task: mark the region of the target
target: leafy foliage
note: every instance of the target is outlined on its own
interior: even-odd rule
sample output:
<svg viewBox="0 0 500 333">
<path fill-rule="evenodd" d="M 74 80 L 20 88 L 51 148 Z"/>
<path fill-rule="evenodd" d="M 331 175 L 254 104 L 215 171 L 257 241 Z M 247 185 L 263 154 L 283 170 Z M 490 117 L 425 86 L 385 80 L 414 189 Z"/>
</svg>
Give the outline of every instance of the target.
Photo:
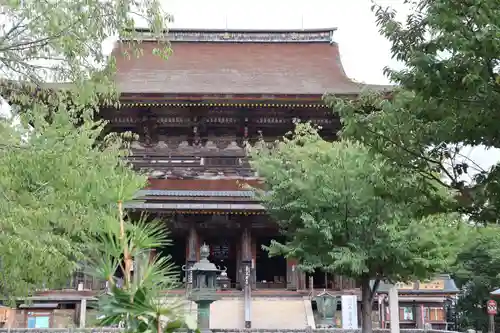
<svg viewBox="0 0 500 333">
<path fill-rule="evenodd" d="M 179 329 L 195 329 L 196 325 L 192 318 L 183 316 L 181 307 L 183 303 L 171 297 L 165 300 L 163 292 L 177 286 L 176 272 L 168 257 L 157 256 L 150 259 L 150 249 L 171 245 L 164 224 L 157 223 L 125 223 L 121 203 L 118 206 L 120 223 L 108 224 L 104 231 L 99 234 L 99 238 L 103 247 L 104 256 L 97 256 L 91 266 L 96 268 L 95 272 L 98 277 L 107 281 L 111 292 L 100 297 L 99 304 L 99 310 L 102 317 L 100 325 L 104 326 L 123 325 L 127 332 L 139 333 L 144 332 L 154 333 L 165 332 L 173 332 Z M 121 272 L 124 278 L 123 286 L 118 286 L 113 276 L 117 270 Z M 131 271 L 132 259 L 137 262 L 133 277 Z"/>
<path fill-rule="evenodd" d="M 457 307 L 459 326 L 463 329 L 487 330 L 488 326 L 488 317 L 486 309 L 486 302 L 491 299 L 490 292 L 500 287 L 500 229 L 496 226 L 488 226 L 484 228 L 479 228 L 468 233 L 468 241 L 458 256 L 454 274 L 454 278 L 456 282 L 461 290 L 459 301 Z"/>
<path fill-rule="evenodd" d="M 445 196 L 446 192 L 426 192 L 421 185 L 418 178 L 404 169 L 396 167 L 381 155 L 373 154 L 361 144 L 348 141 L 330 143 L 321 139 L 316 131 L 309 124 L 298 124 L 291 138 L 285 138 L 273 147 L 262 146 L 252 153 L 253 164 L 264 179 L 269 191 L 261 194 L 263 201 L 270 214 L 278 221 L 288 240 L 284 243 L 273 242 L 268 250 L 273 255 L 280 254 L 299 259 L 300 267 L 306 270 L 317 268 L 357 279 L 361 286 L 364 308 L 370 309 L 374 290 L 370 290 L 370 280 L 376 280 L 375 289 L 381 279 L 393 282 L 427 278 L 442 270 L 453 261 L 457 243 L 457 230 L 460 226 L 457 216 L 444 213 L 429 214 L 432 203 L 427 196 Z M 364 312 L 364 330 L 371 331 L 371 309 Z"/>
<path fill-rule="evenodd" d="M 133 171 L 123 158 L 127 155 L 122 137 L 111 135 L 96 145 L 105 124 L 88 120 L 75 129 L 73 118 L 67 112 L 60 112 L 55 114 L 50 124 L 39 121 L 29 133 L 19 128 L 14 128 L 4 123 L 1 134 L 3 143 L 0 147 L 0 187 L 1 191 L 0 206 L 0 256 L 3 275 L 0 284 L 3 296 L 14 296 L 23 295 L 42 287 L 59 287 L 76 265 L 97 243 L 93 235 L 110 221 L 116 221 L 117 215 L 114 206 L 118 200 L 129 200 L 137 190 L 145 184 L 146 177 Z"/>
<path fill-rule="evenodd" d="M 109 1 L 87 0 L 66 1 L 8 0 L 2 3 L 0 14 L 0 67 L 7 78 L 34 83 L 40 86 L 48 80 L 54 82 L 69 82 L 79 85 L 83 80 L 92 78 L 105 81 L 105 86 L 111 86 L 109 60 L 103 52 L 102 44 L 105 40 L 117 36 L 127 39 L 136 39 L 141 37 L 133 32 L 137 21 L 150 28 L 153 36 L 158 38 L 159 42 L 158 54 L 166 54 L 160 51 L 169 52 L 163 37 L 165 26 L 173 18 L 162 10 L 160 1 L 154 0 L 139 1 L 133 0 L 113 0 Z"/>
<path fill-rule="evenodd" d="M 327 96 L 327 102 L 340 114 L 345 125 L 343 136 L 360 140 L 375 151 L 385 155 L 406 167 L 410 167 L 423 176 L 460 191 L 460 207 L 477 221 L 497 221 L 499 189 L 495 181 L 498 177 L 497 166 L 487 171 L 463 154 L 464 145 L 481 145 L 487 148 L 500 148 L 498 130 L 494 124 L 500 113 L 500 82 L 499 78 L 500 46 L 499 40 L 500 32 L 499 18 L 500 10 L 496 1 L 458 2 L 448 0 L 416 1 L 414 10 L 404 24 L 397 21 L 393 11 L 376 6 L 374 8 L 381 33 L 392 43 L 392 56 L 404 64 L 405 69 L 398 71 L 387 68 L 386 72 L 390 79 L 399 85 L 387 101 L 383 95 L 365 94 L 357 101 L 343 101 L 333 96 Z"/>
<path fill-rule="evenodd" d="M 171 17 L 162 11 L 159 0 L 113 0 L 109 1 L 87 0 L 66 1 L 6 0 L 0 6 L 0 69 L 2 73 L 0 81 L 0 96 L 10 103 L 14 117 L 2 119 L 0 125 L 0 243 L 1 278 L 0 289 L 3 297 L 13 297 L 33 292 L 35 288 L 60 286 L 79 261 L 95 249 L 97 232 L 110 221 L 116 221 L 117 215 L 114 206 L 118 200 L 129 200 L 135 191 L 145 185 L 146 177 L 133 172 L 123 160 L 128 152 L 123 149 L 127 139 L 113 134 L 106 136 L 105 123 L 95 119 L 96 112 L 104 105 L 118 106 L 113 81 L 114 59 L 103 54 L 102 43 L 117 36 L 127 39 L 133 51 L 129 56 L 141 55 L 140 36 L 134 32 L 135 19 L 140 18 L 151 30 L 151 35 L 159 40 L 155 54 L 164 58 L 169 53 L 168 44 L 163 37 L 164 30 Z M 18 126 L 13 127 L 12 122 L 21 120 Z"/>
<path fill-rule="evenodd" d="M 500 138 L 496 124 L 500 114 L 500 79 L 499 75 L 500 55 L 500 8 L 495 0 L 470 1 L 432 0 L 414 1 L 414 9 L 404 23 L 398 22 L 393 11 L 374 5 L 374 9 L 380 31 L 392 44 L 392 55 L 404 65 L 404 70 L 386 69 L 386 75 L 399 86 L 388 97 L 371 93 L 364 94 L 357 100 L 348 101 L 329 95 L 325 99 L 340 116 L 344 125 L 341 137 L 360 141 L 374 152 L 385 156 L 396 165 L 409 169 L 422 179 L 431 179 L 434 185 L 439 184 L 458 191 L 454 209 L 476 223 L 498 223 L 500 208 L 499 165 L 485 169 L 463 154 L 463 147 L 467 145 L 488 148 L 500 148 Z M 496 234 L 488 228 L 480 231 L 477 237 L 472 237 L 459 255 L 457 281 L 464 288 L 458 305 L 463 329 L 474 326 L 484 330 L 484 301 L 491 287 L 496 285 L 497 273 L 494 269 L 498 256 Z"/>
</svg>

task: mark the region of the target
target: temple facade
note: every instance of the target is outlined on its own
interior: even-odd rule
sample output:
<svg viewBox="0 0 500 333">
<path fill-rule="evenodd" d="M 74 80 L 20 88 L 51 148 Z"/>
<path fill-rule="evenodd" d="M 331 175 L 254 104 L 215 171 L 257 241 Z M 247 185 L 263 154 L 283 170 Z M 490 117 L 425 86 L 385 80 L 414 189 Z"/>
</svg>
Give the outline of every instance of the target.
<svg viewBox="0 0 500 333">
<path fill-rule="evenodd" d="M 139 135 L 139 140 L 133 144 L 131 161 L 136 168 L 147 171 L 150 176 L 149 186 L 138 193 L 137 200 L 126 207 L 137 214 L 147 212 L 151 218 L 164 221 L 172 233 L 175 245 L 169 252 L 179 266 L 190 265 L 197 261 L 199 244 L 207 243 L 212 250 L 210 259 L 226 269 L 234 289 L 244 289 L 242 281 L 247 281 L 253 289 L 307 290 L 310 279 L 295 268 L 296 263 L 293 259 L 269 258 L 261 246 L 280 236 L 276 224 L 267 216 L 264 208 L 243 185 L 258 186 L 261 181 L 249 165 L 244 147 L 259 140 L 275 141 L 292 129 L 294 120 L 309 121 L 321 126 L 321 136 L 334 141 L 340 126 L 339 119 L 322 103 L 322 96 L 326 91 L 354 97 L 365 87 L 349 79 L 342 68 L 338 46 L 333 40 L 334 29 L 291 31 L 214 31 L 170 30 L 169 38 L 173 52 L 167 61 L 152 54 L 157 41 L 148 41 L 147 31 L 143 31 L 144 57 L 128 58 L 120 55 L 128 51 L 126 42 L 117 44 L 114 51 L 117 61 L 117 82 L 121 95 L 122 108 L 102 110 L 102 116 L 108 120 L 112 131 L 131 131 Z M 318 274 L 313 284 L 338 290 L 353 289 L 357 286 L 349 279 L 332 276 L 326 282 L 323 274 Z"/>
<path fill-rule="evenodd" d="M 296 260 L 269 256 L 261 247 L 281 238 L 277 225 L 246 186 L 259 187 L 263 182 L 250 166 L 245 147 L 261 139 L 268 142 L 275 141 L 293 129 L 295 120 L 308 121 L 321 126 L 320 134 L 327 140 L 336 140 L 336 134 L 340 127 L 340 120 L 322 101 L 323 94 L 328 92 L 354 99 L 364 88 L 384 90 L 389 87 L 360 84 L 349 79 L 343 70 L 338 46 L 333 39 L 334 29 L 290 31 L 169 30 L 168 36 L 173 52 L 167 61 L 153 54 L 158 41 L 148 39 L 148 31 L 142 31 L 144 55 L 139 58 L 121 56 L 127 51 L 127 41 L 118 42 L 113 51 L 117 61 L 116 83 L 120 92 L 120 109 L 103 108 L 99 114 L 109 122 L 108 131 L 137 133 L 139 139 L 132 144 L 130 160 L 135 169 L 148 172 L 149 182 L 126 207 L 132 219 L 143 216 L 164 222 L 171 234 L 173 247 L 155 249 L 158 254 L 168 254 L 179 267 L 193 265 L 199 258 L 199 246 L 205 242 L 211 248 L 210 261 L 226 269 L 230 283 L 228 298 L 212 303 L 212 328 L 233 328 L 300 329 L 321 323 L 331 327 L 343 327 L 342 320 L 344 295 L 353 302 L 352 311 L 359 311 L 359 290 L 354 280 L 339 275 L 322 273 L 306 274 L 298 270 Z M 29 327 L 38 321 L 51 327 L 90 326 L 95 315 L 88 306 L 106 285 L 83 274 L 76 274 L 65 290 L 40 292 L 24 309 L 22 303 L 11 317 L 14 327 Z M 448 319 L 443 313 L 447 299 L 459 292 L 447 276 L 445 289 L 401 289 L 403 299 L 400 303 L 402 327 L 422 327 L 426 322 L 443 329 Z M 374 326 L 389 327 L 388 315 L 385 303 L 385 289 L 382 285 L 374 307 Z M 335 300 L 328 312 L 319 317 L 315 297 L 326 293 Z M 189 275 L 179 275 L 185 287 L 177 293 L 183 295 L 191 284 Z"/>
</svg>

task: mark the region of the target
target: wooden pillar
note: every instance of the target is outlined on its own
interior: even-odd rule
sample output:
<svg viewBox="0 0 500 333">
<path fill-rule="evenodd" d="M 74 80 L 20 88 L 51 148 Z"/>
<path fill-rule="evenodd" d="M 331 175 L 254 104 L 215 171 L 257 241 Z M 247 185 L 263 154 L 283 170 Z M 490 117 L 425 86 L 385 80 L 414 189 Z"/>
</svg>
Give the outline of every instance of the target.
<svg viewBox="0 0 500 333">
<path fill-rule="evenodd" d="M 304 271 L 300 270 L 298 270 L 297 273 L 298 278 L 297 279 L 297 290 L 306 290 L 306 274 Z"/>
<path fill-rule="evenodd" d="M 197 231 L 194 222 L 192 222 L 189 227 L 186 245 L 186 268 L 188 269 L 192 267 L 198 260 L 199 254 L 199 239 Z M 193 277 L 191 272 L 187 271 L 186 274 L 186 291 L 189 292 L 192 288 Z"/>
<path fill-rule="evenodd" d="M 419 304 L 413 307 L 415 312 L 414 314 L 416 323 L 416 328 L 420 329 L 424 329 L 425 323 L 424 309 L 424 305 L 423 304 Z"/>
<path fill-rule="evenodd" d="M 256 269 L 257 271 L 256 263 L 257 245 L 256 240 L 252 235 L 251 242 L 251 258 L 252 256 L 251 262 L 252 284 L 252 288 L 255 289 L 256 287 Z"/>
<path fill-rule="evenodd" d="M 287 258 L 287 269 L 286 273 L 287 289 L 290 290 L 297 290 L 297 260 L 293 258 Z"/>
<path fill-rule="evenodd" d="M 242 287 L 242 282 L 241 278 L 243 273 L 242 272 L 241 264 L 242 258 L 242 250 L 241 252 L 242 246 L 236 246 L 236 274 L 235 281 L 231 281 L 241 285 Z M 239 244 L 238 241 L 237 244 Z"/>
<path fill-rule="evenodd" d="M 252 246 L 251 231 L 249 227 L 244 227 L 242 231 L 241 240 L 241 264 L 240 266 L 242 274 L 240 278 L 241 283 L 244 289 L 247 286 L 252 287 L 252 255 Z"/>
</svg>

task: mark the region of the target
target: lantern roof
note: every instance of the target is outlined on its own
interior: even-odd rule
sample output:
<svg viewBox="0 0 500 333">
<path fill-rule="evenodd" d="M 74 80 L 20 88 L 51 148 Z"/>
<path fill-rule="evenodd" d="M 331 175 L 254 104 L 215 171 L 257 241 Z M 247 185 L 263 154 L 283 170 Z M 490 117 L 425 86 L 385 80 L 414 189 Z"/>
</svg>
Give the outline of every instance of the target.
<svg viewBox="0 0 500 333">
<path fill-rule="evenodd" d="M 200 255 L 201 259 L 192 266 L 191 271 L 210 272 L 220 272 L 221 270 L 208 260 L 208 256 L 210 255 L 210 249 L 208 245 L 204 243 L 201 247 L 200 250 Z"/>
</svg>

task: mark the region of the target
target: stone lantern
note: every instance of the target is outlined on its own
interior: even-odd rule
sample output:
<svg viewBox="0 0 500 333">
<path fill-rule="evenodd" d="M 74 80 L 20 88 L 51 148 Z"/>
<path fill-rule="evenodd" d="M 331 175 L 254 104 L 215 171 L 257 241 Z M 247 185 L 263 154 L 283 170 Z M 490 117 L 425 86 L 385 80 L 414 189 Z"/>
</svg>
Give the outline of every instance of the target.
<svg viewBox="0 0 500 333">
<path fill-rule="evenodd" d="M 230 289 L 231 281 L 229 277 L 227 276 L 227 272 L 223 270 L 217 278 L 218 286 L 222 291 Z"/>
<path fill-rule="evenodd" d="M 330 294 L 325 290 L 316 296 L 315 299 L 317 306 L 319 317 L 317 321 L 317 328 L 331 328 L 336 326 L 335 320 L 335 316 L 338 304 L 340 300 L 337 296 Z"/>
<path fill-rule="evenodd" d="M 203 244 L 200 249 L 200 261 L 195 263 L 191 268 L 186 268 L 184 265 L 183 270 L 188 272 L 188 274 L 192 279 L 193 287 L 187 298 L 197 304 L 198 328 L 201 332 L 210 332 L 210 304 L 221 298 L 216 292 L 217 282 L 217 274 L 222 271 L 207 259 L 210 253 L 209 245 Z"/>
</svg>

